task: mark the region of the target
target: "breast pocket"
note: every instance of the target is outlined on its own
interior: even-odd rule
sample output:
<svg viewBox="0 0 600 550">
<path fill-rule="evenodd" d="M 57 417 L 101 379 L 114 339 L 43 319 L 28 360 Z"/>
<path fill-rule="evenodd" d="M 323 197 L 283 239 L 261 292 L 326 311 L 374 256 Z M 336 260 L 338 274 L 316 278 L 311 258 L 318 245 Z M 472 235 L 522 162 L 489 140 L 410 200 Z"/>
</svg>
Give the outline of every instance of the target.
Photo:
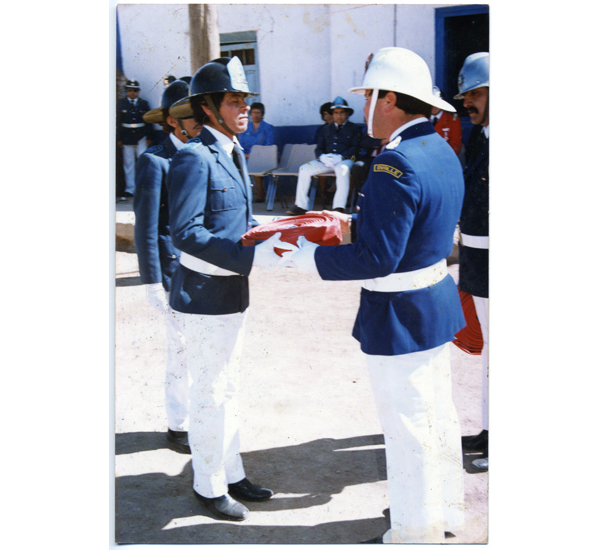
<svg viewBox="0 0 600 550">
<path fill-rule="evenodd" d="M 211 210 L 215 212 L 231 210 L 242 207 L 244 204 L 244 200 L 242 194 L 237 186 L 230 180 L 217 180 L 210 183 L 210 202 Z"/>
</svg>

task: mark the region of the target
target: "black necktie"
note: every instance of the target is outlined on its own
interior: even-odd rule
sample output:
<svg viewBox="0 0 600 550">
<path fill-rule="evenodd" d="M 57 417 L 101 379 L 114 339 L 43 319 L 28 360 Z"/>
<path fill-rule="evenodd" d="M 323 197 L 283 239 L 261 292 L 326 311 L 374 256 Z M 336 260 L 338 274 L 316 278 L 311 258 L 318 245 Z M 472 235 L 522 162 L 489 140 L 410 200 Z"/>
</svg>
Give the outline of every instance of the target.
<svg viewBox="0 0 600 550">
<path fill-rule="evenodd" d="M 436 117 L 434 117 L 432 123 L 435 126 L 438 120 L 438 118 Z"/>
<path fill-rule="evenodd" d="M 241 149 L 238 145 L 234 143 L 234 147 L 232 152 L 233 159 L 235 164 L 239 171 L 243 181 L 246 185 L 247 177 L 247 170 L 246 165 L 244 161 L 244 155 Z"/>
</svg>

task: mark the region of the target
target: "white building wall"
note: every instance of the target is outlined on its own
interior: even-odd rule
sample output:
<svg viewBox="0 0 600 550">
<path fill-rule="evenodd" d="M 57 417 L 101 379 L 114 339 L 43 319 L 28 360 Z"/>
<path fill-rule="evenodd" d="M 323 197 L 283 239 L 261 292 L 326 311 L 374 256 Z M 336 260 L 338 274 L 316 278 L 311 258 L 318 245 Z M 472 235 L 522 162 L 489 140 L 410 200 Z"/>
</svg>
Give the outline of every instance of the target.
<svg viewBox="0 0 600 550">
<path fill-rule="evenodd" d="M 260 82 L 260 99 L 266 106 L 265 120 L 277 126 L 320 124 L 318 108 L 323 103 L 341 94 L 355 111 L 350 120 L 364 123 L 362 111 L 364 99 L 360 96 L 348 93 L 348 89 L 361 84 L 366 56 L 381 48 L 395 45 L 413 50 L 425 59 L 433 75 L 435 42 L 434 37 L 435 8 L 443 5 L 403 5 L 385 4 L 375 5 L 219 4 L 218 9 L 219 32 L 256 31 Z M 190 56 L 189 25 L 187 4 L 168 5 L 154 4 L 121 4 L 118 8 L 124 70 L 127 77 L 138 79 L 142 88 L 141 94 L 154 108 L 159 105 L 164 75 L 170 73 L 178 77 L 190 74 Z"/>
<path fill-rule="evenodd" d="M 117 7 L 124 75 L 129 79 L 137 80 L 141 86 L 140 96 L 150 103 L 151 108 L 159 107 L 164 88 L 163 79 L 165 75 L 172 74 L 177 77 L 191 75 L 188 4 L 119 4 Z"/>
</svg>

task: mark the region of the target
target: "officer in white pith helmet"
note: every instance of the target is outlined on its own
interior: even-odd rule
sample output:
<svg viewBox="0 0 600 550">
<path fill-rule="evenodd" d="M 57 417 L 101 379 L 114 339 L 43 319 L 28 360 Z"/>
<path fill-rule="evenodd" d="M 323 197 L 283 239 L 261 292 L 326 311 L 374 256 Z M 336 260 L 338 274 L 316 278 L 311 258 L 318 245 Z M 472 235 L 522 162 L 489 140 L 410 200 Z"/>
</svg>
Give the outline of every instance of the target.
<svg viewBox="0 0 600 550">
<path fill-rule="evenodd" d="M 460 426 L 452 397 L 449 347 L 456 333 L 465 326 L 458 290 L 447 270 L 446 259 L 451 254 L 454 234 L 461 210 L 464 188 L 461 165 L 456 155 L 434 128 L 429 119 L 433 105 L 453 113 L 452 106 L 432 93 L 431 75 L 425 61 L 413 52 L 402 48 L 383 48 L 370 61 L 361 86 L 349 91 L 366 95 L 364 111 L 371 137 L 390 140 L 385 150 L 376 157 L 359 196 L 356 216 L 338 215 L 346 231 L 351 233 L 352 245 L 321 246 L 299 241 L 299 249 L 283 255 L 291 264 L 308 273 L 318 273 L 324 280 L 362 280 L 360 304 L 353 332 L 365 355 L 385 440 L 391 527 L 384 535 L 365 542 L 404 543 L 439 543 L 444 541 L 445 533 L 464 529 L 464 498 Z"/>
<path fill-rule="evenodd" d="M 474 125 L 465 148 L 465 197 L 459 226 L 460 230 L 459 251 L 459 287 L 465 292 L 472 295 L 483 337 L 482 361 L 482 429 L 479 434 L 463 437 L 462 441 L 465 452 L 482 454 L 473 456 L 472 465 L 478 471 L 488 471 L 488 447 L 489 421 L 488 412 L 489 306 L 489 170 L 489 52 L 478 52 L 467 57 L 458 76 L 459 93 L 454 98 L 462 100 L 471 120 Z"/>
</svg>

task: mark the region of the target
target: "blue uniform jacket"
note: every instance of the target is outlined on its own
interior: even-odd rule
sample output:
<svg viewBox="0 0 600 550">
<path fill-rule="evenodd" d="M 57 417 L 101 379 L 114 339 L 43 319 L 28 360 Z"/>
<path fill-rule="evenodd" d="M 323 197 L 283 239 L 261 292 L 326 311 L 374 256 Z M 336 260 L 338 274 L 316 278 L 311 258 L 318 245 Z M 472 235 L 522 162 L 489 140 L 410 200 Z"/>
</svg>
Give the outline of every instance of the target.
<svg viewBox="0 0 600 550">
<path fill-rule="evenodd" d="M 166 291 L 170 291 L 171 278 L 180 253 L 173 246 L 169 228 L 167 176 L 171 159 L 178 150 L 168 136 L 161 145 L 154 146 L 146 150 L 140 157 L 136 166 L 136 190 L 133 204 L 135 215 L 135 226 L 134 235 L 136 251 L 138 256 L 140 275 L 143 284 L 162 283 Z"/>
<path fill-rule="evenodd" d="M 471 132 L 465 150 L 465 167 L 464 171 L 465 187 L 465 197 L 460 220 L 460 229 L 462 233 L 475 236 L 489 236 L 489 140 L 482 137 L 482 126 L 475 126 Z M 488 298 L 489 294 L 488 282 L 489 270 L 489 250 L 459 246 L 459 286 L 463 291 L 475 296 Z"/>
<path fill-rule="evenodd" d="M 135 107 L 130 101 L 128 97 L 118 99 L 117 108 L 116 141 L 121 141 L 125 145 L 135 145 L 145 136 L 147 140 L 152 140 L 153 134 L 153 129 L 152 124 L 145 123 L 143 119 L 143 115 L 150 110 L 149 104 L 143 99 L 138 97 Z M 128 128 L 123 126 L 123 124 L 131 124 L 144 125 L 137 128 Z"/>
<path fill-rule="evenodd" d="M 421 122 L 401 132 L 401 141 L 393 150 L 387 149 L 375 158 L 358 200 L 359 211 L 355 218 L 356 240 L 352 244 L 333 247 L 319 247 L 314 254 L 319 275 L 326 280 L 364 280 L 428 267 L 449 256 L 453 245 L 453 235 L 459 218 L 464 192 L 462 169 L 456 154 L 436 132 L 430 122 Z M 453 340 L 454 336 L 465 324 L 457 288 L 450 274 L 441 281 L 427 288 L 403 292 L 378 292 L 362 289 L 359 309 L 352 334 L 360 342 L 362 351 L 370 355 L 399 355 L 433 348 Z"/>
<path fill-rule="evenodd" d="M 361 128 L 352 122 L 347 121 L 339 130 L 335 123 L 325 126 L 319 135 L 315 152 L 317 160 L 323 154 L 340 154 L 344 160 L 348 159 L 355 160 L 358 154 L 361 137 L 362 133 Z"/>
<path fill-rule="evenodd" d="M 254 133 L 254 126 L 251 120 L 249 121 L 247 130 L 237 136 L 245 154 L 249 154 L 254 145 L 274 145 L 274 127 L 263 120 L 260 122 L 258 130 Z"/>
<path fill-rule="evenodd" d="M 252 195 L 249 177 L 242 178 L 234 163 L 208 129 L 204 127 L 199 136 L 189 141 L 172 159 L 168 177 L 170 227 L 174 246 L 181 251 L 222 268 L 239 273 L 239 276 L 211 276 L 192 271 L 180 264 L 176 267 L 171 284 L 170 304 L 173 309 L 184 313 L 217 315 L 243 312 L 249 306 L 248 279 L 254 256 L 254 247 L 244 247 L 241 243 L 241 236 L 250 228 L 258 225 L 252 215 Z"/>
</svg>

